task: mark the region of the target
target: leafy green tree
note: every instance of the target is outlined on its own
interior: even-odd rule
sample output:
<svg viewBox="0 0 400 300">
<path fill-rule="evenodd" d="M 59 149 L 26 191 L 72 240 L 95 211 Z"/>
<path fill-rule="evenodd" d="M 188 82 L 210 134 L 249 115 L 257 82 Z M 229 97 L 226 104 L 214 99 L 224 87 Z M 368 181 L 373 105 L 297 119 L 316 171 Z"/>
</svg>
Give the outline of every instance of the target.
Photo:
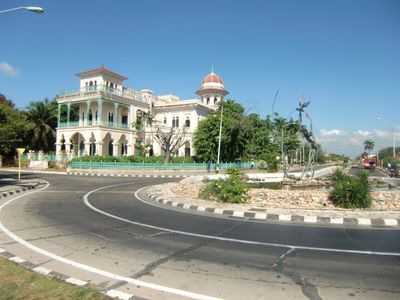
<svg viewBox="0 0 400 300">
<path fill-rule="evenodd" d="M 398 159 L 393 158 L 393 147 L 385 147 L 387 148 L 380 149 L 378 155 L 380 160 L 381 159 L 382 159 L 385 166 L 389 163 L 397 162 L 399 161 L 399 157 L 396 158 Z M 396 150 L 396 154 L 399 153 L 400 153 L 400 147 L 396 147 L 395 152 Z"/>
<path fill-rule="evenodd" d="M 257 159 L 270 153 L 273 148 L 275 155 L 278 150 L 272 142 L 273 138 L 273 123 L 268 119 L 261 119 L 258 114 L 250 114 L 244 118 L 241 134 L 242 138 L 246 140 L 246 147 L 244 155 L 244 159 L 251 160 Z"/>
<path fill-rule="evenodd" d="M 47 98 L 42 101 L 31 102 L 27 109 L 26 113 L 28 121 L 32 124 L 32 127 L 28 134 L 29 143 L 31 149 L 37 150 L 50 151 L 54 151 L 56 139 L 56 133 L 55 129 L 57 125 L 57 106 L 55 101 L 49 101 Z"/>
<path fill-rule="evenodd" d="M 200 122 L 197 130 L 194 135 L 194 148 L 196 149 L 197 157 L 204 161 L 212 160 L 213 161 L 217 160 L 217 156 L 221 110 L 223 104 L 222 130 L 221 141 L 221 152 L 220 161 L 234 161 L 235 159 L 242 158 L 245 153 L 247 142 L 243 133 L 243 129 L 245 126 L 244 108 L 241 104 L 237 103 L 233 100 L 228 100 L 220 103 L 220 108 L 206 119 Z"/>
<path fill-rule="evenodd" d="M 6 98 L 6 96 L 0 93 L 0 103 L 3 104 L 9 105 L 10 107 L 14 107 L 15 105 L 12 100 Z"/>
<path fill-rule="evenodd" d="M 5 103 L 0 103 L 0 154 L 5 156 L 6 161 L 7 159 L 9 162 L 16 153 L 16 147 L 25 147 L 24 140 L 25 140 L 26 132 L 31 128 L 30 124 L 26 121 L 26 115 L 22 112 Z"/>
</svg>

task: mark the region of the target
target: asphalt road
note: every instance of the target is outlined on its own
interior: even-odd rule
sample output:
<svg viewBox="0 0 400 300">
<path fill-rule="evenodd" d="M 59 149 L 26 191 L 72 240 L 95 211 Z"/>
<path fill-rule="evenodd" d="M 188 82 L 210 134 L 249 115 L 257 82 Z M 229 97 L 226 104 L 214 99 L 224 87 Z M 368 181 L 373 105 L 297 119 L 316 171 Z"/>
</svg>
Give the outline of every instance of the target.
<svg viewBox="0 0 400 300">
<path fill-rule="evenodd" d="M 370 176 L 381 177 L 388 177 L 388 175 L 384 172 L 379 169 L 375 168 L 376 169 L 364 169 L 363 167 L 360 167 L 356 168 L 350 168 L 348 172 L 349 174 L 353 175 L 357 173 L 363 171 L 361 170 L 366 170 L 370 172 Z"/>
<path fill-rule="evenodd" d="M 165 286 L 210 296 L 228 299 L 400 299 L 400 231 L 391 229 L 352 229 L 337 227 L 326 227 L 272 224 L 196 214 L 150 205 L 137 200 L 133 193 L 142 187 L 167 181 L 173 179 L 68 176 L 56 175 L 28 175 L 42 178 L 51 184 L 47 189 L 16 200 L 0 212 L 0 220 L 9 230 L 36 246 L 72 260 L 128 277 Z M 87 196 L 87 201 L 97 209 L 120 218 L 116 219 L 93 210 L 84 203 L 84 195 L 96 189 L 100 189 Z M 360 254 L 356 251 L 389 252 L 397 255 Z M 113 282 L 113 286 L 124 286 L 124 282 Z M 173 295 L 169 299 L 180 299 Z"/>
</svg>

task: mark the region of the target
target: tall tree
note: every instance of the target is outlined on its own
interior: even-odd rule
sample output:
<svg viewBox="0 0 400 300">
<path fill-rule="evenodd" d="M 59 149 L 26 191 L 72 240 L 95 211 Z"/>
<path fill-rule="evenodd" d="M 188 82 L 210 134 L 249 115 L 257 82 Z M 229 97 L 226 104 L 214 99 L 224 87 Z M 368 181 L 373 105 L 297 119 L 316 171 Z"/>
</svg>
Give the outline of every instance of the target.
<svg viewBox="0 0 400 300">
<path fill-rule="evenodd" d="M 9 99 L 8 100 L 6 96 L 0 93 L 0 103 L 2 103 L 11 106 L 9 107 L 14 107 L 15 105 L 12 100 Z"/>
<path fill-rule="evenodd" d="M 193 144 L 196 151 L 197 155 L 201 160 L 206 161 L 211 160 L 215 161 L 217 158 L 217 154 L 219 135 L 219 131 L 221 116 L 221 109 L 223 105 L 222 124 L 221 146 L 220 161 L 233 161 L 244 156 L 247 142 L 243 131 L 245 127 L 245 119 L 243 106 L 233 100 L 228 100 L 220 103 L 219 109 L 200 122 L 196 132 L 195 131 Z"/>
<path fill-rule="evenodd" d="M 13 108 L 10 104 L 0 103 L 0 154 L 5 156 L 6 160 L 10 160 L 16 152 L 16 147 L 25 147 L 24 142 L 27 131 L 30 129 L 30 124 L 26 120 L 26 115 L 22 112 Z"/>
<path fill-rule="evenodd" d="M 55 147 L 56 137 L 56 133 L 55 129 L 57 125 L 57 105 L 55 101 L 49 101 L 47 98 L 42 101 L 31 102 L 27 109 L 27 119 L 33 126 L 29 133 L 29 140 L 30 148 L 36 150 L 50 151 L 54 151 Z"/>
<path fill-rule="evenodd" d="M 183 144 L 186 133 L 186 129 L 184 126 L 181 128 L 175 127 L 171 127 L 155 125 L 155 131 L 154 138 L 159 145 L 162 150 L 164 154 L 164 163 L 169 163 L 172 159 L 173 155 L 175 155 L 179 149 Z"/>
</svg>

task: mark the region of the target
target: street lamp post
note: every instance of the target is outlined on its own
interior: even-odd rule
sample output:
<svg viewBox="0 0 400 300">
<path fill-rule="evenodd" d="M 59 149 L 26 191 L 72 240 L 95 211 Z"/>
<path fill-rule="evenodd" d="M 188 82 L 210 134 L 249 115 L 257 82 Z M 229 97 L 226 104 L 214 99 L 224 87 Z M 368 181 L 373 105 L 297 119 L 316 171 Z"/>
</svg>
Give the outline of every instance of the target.
<svg viewBox="0 0 400 300">
<path fill-rule="evenodd" d="M 394 123 L 393 123 L 388 120 L 384 119 L 380 117 L 378 117 L 375 119 L 379 121 L 383 120 L 381 121 L 386 121 L 392 123 L 392 132 L 393 148 L 393 158 L 397 157 L 396 156 L 396 152 L 395 135 L 395 127 Z"/>
<path fill-rule="evenodd" d="M 35 13 L 40 14 L 44 12 L 44 9 L 40 7 L 28 6 L 26 7 L 18 7 L 5 10 L 0 11 L 0 13 L 4 13 L 13 11 L 17 10 L 21 10 L 21 9 L 30 11 Z"/>
<path fill-rule="evenodd" d="M 216 169 L 218 173 L 219 170 L 220 154 L 221 143 L 222 129 L 222 125 L 223 109 L 223 104 L 221 104 L 221 108 L 220 123 L 219 134 L 218 147 L 217 160 L 217 164 Z"/>
</svg>

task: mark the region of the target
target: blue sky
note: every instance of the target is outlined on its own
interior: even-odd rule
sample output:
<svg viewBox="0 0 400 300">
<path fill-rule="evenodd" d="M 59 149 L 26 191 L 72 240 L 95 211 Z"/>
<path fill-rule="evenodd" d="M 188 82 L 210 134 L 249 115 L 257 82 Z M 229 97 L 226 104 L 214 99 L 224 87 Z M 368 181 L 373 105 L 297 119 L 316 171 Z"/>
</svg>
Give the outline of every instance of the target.
<svg viewBox="0 0 400 300">
<path fill-rule="evenodd" d="M 392 126 L 395 125 L 396 142 L 400 147 L 400 1 L 392 0 L 361 1 L 357 0 L 313 1 L 309 0 L 277 1 L 227 1 L 220 0 L 184 1 L 127 0 L 103 1 L 42 1 L 38 0 L 24 1 L 3 0 L 0 4 L 0 10 L 21 6 L 42 6 L 46 13 L 39 15 L 22 10 L 0 14 L 0 91 L 22 108 L 32 101 L 55 97 L 60 90 L 79 88 L 76 73 L 102 65 L 129 78 L 124 85 L 136 89 L 150 88 L 157 94 L 173 93 L 183 99 L 193 99 L 203 77 L 211 71 L 211 66 L 222 77 L 230 98 L 242 103 L 249 113 L 255 112 L 264 117 L 271 112 L 275 92 L 279 90 L 274 110 L 286 118 L 295 109 L 301 95 L 311 102 L 309 112 L 314 122 L 313 127 L 318 140 L 326 151 L 354 155 L 359 154 L 363 149 L 362 142 L 371 137 L 379 147 L 392 146 Z M 375 117 L 381 117 L 388 121 L 377 121 Z"/>
</svg>

